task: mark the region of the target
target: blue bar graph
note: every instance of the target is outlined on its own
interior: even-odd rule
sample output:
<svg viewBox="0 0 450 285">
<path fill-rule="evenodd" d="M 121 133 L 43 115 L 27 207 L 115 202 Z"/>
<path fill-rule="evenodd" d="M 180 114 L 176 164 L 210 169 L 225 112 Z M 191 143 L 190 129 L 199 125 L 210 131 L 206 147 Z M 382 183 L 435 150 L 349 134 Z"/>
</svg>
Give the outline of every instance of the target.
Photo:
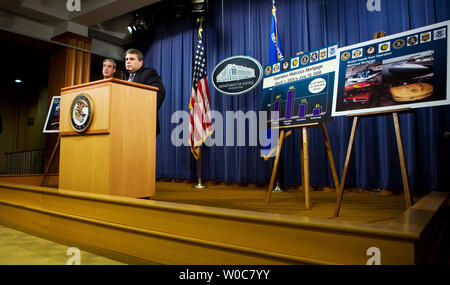
<svg viewBox="0 0 450 285">
<path fill-rule="evenodd" d="M 318 116 L 322 113 L 321 112 L 322 107 L 320 106 L 313 109 L 313 116 Z"/>
<path fill-rule="evenodd" d="M 299 107 L 298 117 L 301 118 L 305 117 L 307 110 L 307 103 L 301 103 Z"/>
<path fill-rule="evenodd" d="M 273 111 L 275 112 L 272 121 L 278 121 L 279 119 L 280 104 L 281 104 L 280 100 L 277 100 L 274 102 L 274 106 Z"/>
<path fill-rule="evenodd" d="M 295 89 L 289 89 L 287 96 L 286 113 L 285 119 L 290 119 L 292 116 L 293 106 L 295 93 Z"/>
</svg>

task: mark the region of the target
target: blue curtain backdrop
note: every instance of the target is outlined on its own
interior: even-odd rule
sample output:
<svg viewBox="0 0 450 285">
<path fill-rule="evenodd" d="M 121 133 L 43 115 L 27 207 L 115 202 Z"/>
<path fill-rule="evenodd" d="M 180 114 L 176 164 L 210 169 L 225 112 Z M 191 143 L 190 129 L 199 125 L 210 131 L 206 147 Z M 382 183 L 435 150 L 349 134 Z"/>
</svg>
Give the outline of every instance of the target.
<svg viewBox="0 0 450 285">
<path fill-rule="evenodd" d="M 450 0 L 381 0 L 381 12 L 369 12 L 366 7 L 367 0 L 276 0 L 279 33 L 284 49 L 285 57 L 290 57 L 301 51 L 307 51 L 338 42 L 341 47 L 369 40 L 380 30 L 390 35 L 450 19 Z M 189 14 L 177 19 L 168 14 L 155 22 L 152 32 L 136 44 L 145 54 L 144 66 L 156 68 L 161 76 L 166 88 L 166 98 L 160 110 L 161 132 L 157 139 L 157 164 L 156 177 L 197 180 L 197 165 L 188 146 L 176 147 L 171 144 L 172 131 L 180 124 L 179 117 L 172 123 L 172 114 L 179 110 L 188 111 L 192 78 L 193 33 L 195 29 L 194 17 Z M 225 111 L 260 111 L 262 84 L 247 94 L 236 96 L 229 96 L 219 93 L 212 87 L 210 75 L 217 64 L 225 58 L 237 55 L 250 55 L 259 61 L 263 66 L 268 63 L 270 22 L 272 1 L 268 0 L 218 0 L 210 2 L 210 10 L 204 26 L 206 32 L 207 66 L 210 84 L 211 110 L 222 113 L 226 127 Z M 410 184 L 412 191 L 447 191 L 450 187 L 449 178 L 450 142 L 442 134 L 450 129 L 450 106 L 419 109 L 399 116 Z M 402 181 L 392 115 L 383 115 L 360 120 L 346 182 L 346 186 L 365 188 L 402 189 Z M 203 147 L 203 180 L 249 183 L 267 183 L 270 178 L 273 159 L 266 163 L 260 156 L 260 147 L 225 146 Z M 310 183 L 314 186 L 334 186 L 321 131 L 317 128 L 309 130 Z M 327 127 L 339 177 L 341 177 L 345 159 L 352 122 L 352 118 L 336 117 Z M 284 183 L 290 185 L 301 185 L 300 152 L 300 131 L 296 130 L 285 141 L 283 147 Z"/>
</svg>

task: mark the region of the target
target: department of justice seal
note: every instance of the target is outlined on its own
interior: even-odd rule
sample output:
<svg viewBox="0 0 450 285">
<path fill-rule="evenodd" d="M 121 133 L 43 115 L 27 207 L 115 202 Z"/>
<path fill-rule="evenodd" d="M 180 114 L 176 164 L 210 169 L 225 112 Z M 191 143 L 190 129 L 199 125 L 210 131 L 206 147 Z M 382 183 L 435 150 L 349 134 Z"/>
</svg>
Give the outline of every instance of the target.
<svg viewBox="0 0 450 285">
<path fill-rule="evenodd" d="M 89 127 L 93 120 L 94 112 L 94 108 L 93 101 L 88 94 L 83 93 L 76 96 L 72 102 L 70 109 L 70 121 L 72 126 L 75 131 L 80 133 L 86 131 Z"/>
</svg>

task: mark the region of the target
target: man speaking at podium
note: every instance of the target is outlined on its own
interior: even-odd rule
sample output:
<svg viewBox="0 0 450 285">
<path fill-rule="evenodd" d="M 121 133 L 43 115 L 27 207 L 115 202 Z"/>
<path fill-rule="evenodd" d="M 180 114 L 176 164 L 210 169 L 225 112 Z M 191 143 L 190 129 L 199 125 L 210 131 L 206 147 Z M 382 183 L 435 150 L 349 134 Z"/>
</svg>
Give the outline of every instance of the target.
<svg viewBox="0 0 450 285">
<path fill-rule="evenodd" d="M 143 54 L 139 50 L 135 49 L 130 49 L 125 52 L 125 63 L 126 71 L 124 75 L 124 79 L 128 81 L 147 85 L 159 88 L 159 90 L 157 93 L 157 110 L 158 112 L 164 100 L 165 96 L 165 89 L 161 79 L 156 70 L 152 68 L 143 68 Z M 157 114 L 157 129 L 156 134 L 160 134 L 159 118 Z"/>
</svg>

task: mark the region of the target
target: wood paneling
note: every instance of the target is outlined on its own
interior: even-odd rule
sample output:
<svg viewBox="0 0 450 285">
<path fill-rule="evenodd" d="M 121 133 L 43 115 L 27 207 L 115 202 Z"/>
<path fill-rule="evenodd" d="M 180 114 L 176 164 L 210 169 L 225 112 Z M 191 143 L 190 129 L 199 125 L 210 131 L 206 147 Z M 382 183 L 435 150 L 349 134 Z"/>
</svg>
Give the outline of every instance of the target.
<svg viewBox="0 0 450 285">
<path fill-rule="evenodd" d="M 65 85 L 62 87 L 75 85 L 76 62 L 77 57 L 77 53 L 75 49 L 69 48 L 65 48 L 67 49 L 66 58 L 66 74 Z M 69 39 L 69 45 L 73 46 L 77 46 L 77 43 L 76 39 Z"/>
<path fill-rule="evenodd" d="M 67 48 L 56 50 L 50 57 L 49 71 L 48 90 L 48 94 L 47 111 L 51 104 L 53 96 L 60 96 L 60 88 L 66 85 L 66 58 Z M 58 134 L 45 134 L 46 143 L 45 144 L 45 156 L 44 160 L 46 165 L 48 164 L 49 160 L 57 141 Z M 59 169 L 59 155 L 57 155 L 54 162 L 51 166 L 50 173 L 57 173 Z"/>
<path fill-rule="evenodd" d="M 85 83 L 90 81 L 90 74 L 91 58 L 91 54 L 86 52 L 84 52 L 83 55 L 83 69 L 82 74 L 83 78 L 82 79 L 82 83 Z M 91 42 L 85 42 L 85 47 L 83 47 L 87 50 L 91 50 Z"/>
<path fill-rule="evenodd" d="M 65 87 L 72 86 L 77 82 L 82 83 L 90 82 L 90 53 L 66 47 L 62 47 L 54 52 L 50 57 L 48 92 L 48 106 L 49 108 L 53 96 L 61 96 L 61 88 Z M 80 47 L 87 50 L 91 50 L 91 39 L 71 33 L 65 33 L 52 39 L 75 47 Z M 47 164 L 54 147 L 56 144 L 57 134 L 46 134 L 45 166 Z M 59 156 L 57 155 L 50 172 L 57 173 L 59 168 Z"/>
<path fill-rule="evenodd" d="M 76 69 L 75 78 L 75 84 L 73 85 L 78 85 L 84 83 L 83 80 L 84 64 L 84 52 L 80 50 L 77 50 L 76 53 L 76 66 L 75 71 Z M 78 40 L 77 43 L 77 47 L 80 48 L 84 49 L 85 47 L 85 42 L 81 40 Z"/>
</svg>

